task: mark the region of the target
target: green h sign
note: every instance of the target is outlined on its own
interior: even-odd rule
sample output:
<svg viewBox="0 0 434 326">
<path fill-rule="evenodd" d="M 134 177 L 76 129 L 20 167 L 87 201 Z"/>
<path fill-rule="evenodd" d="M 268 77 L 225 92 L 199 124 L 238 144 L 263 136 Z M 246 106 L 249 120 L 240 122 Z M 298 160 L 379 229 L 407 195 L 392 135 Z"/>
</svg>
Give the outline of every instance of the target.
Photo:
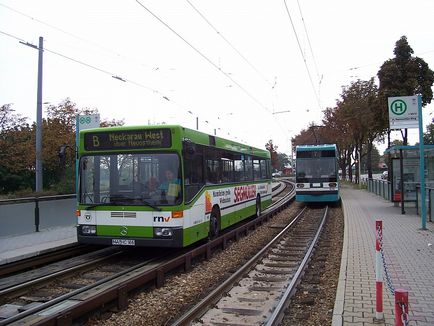
<svg viewBox="0 0 434 326">
<path fill-rule="evenodd" d="M 407 104 L 402 100 L 398 99 L 398 100 L 393 101 L 390 107 L 390 110 L 396 115 L 400 115 L 404 114 L 407 110 Z"/>
</svg>

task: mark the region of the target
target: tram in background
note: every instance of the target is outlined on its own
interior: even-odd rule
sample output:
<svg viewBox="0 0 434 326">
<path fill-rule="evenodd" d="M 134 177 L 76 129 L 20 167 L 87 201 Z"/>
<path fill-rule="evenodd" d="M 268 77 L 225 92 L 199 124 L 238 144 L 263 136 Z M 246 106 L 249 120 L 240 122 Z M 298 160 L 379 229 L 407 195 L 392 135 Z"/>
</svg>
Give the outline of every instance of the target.
<svg viewBox="0 0 434 326">
<path fill-rule="evenodd" d="M 270 151 L 259 149 L 176 125 L 120 127 L 89 129 L 80 132 L 78 149 L 79 169 L 78 205 L 77 210 L 78 224 L 77 228 L 78 242 L 91 244 L 162 247 L 184 247 L 207 237 L 213 238 L 222 230 L 252 215 L 260 215 L 261 211 L 270 205 L 272 198 Z"/>
<path fill-rule="evenodd" d="M 336 144 L 323 144 L 321 145 L 300 145 L 296 146 L 296 200 L 302 202 L 336 202 L 340 200 L 338 174 L 338 156 Z"/>
</svg>

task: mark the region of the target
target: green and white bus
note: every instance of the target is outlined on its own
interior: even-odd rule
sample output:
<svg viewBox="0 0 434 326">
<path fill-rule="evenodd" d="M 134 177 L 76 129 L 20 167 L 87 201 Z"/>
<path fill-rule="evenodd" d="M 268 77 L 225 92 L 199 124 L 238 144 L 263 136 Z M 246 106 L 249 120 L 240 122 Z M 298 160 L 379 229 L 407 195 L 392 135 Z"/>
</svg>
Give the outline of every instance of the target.
<svg viewBox="0 0 434 326">
<path fill-rule="evenodd" d="M 77 214 L 78 220 L 77 233 L 79 243 L 111 245 L 166 247 L 184 247 L 208 237 L 213 238 L 222 230 L 252 215 L 259 215 L 262 210 L 271 204 L 272 194 L 270 154 L 266 151 L 176 125 L 154 126 L 97 128 L 80 131 L 78 152 L 79 166 L 78 201 Z"/>
</svg>

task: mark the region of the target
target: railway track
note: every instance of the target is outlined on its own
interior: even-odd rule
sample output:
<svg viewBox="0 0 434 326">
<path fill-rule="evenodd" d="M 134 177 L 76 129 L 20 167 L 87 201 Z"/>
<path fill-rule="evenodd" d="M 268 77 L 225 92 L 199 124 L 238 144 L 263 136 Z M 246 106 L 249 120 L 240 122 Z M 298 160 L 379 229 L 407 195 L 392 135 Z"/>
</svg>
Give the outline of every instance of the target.
<svg viewBox="0 0 434 326">
<path fill-rule="evenodd" d="M 269 219 L 272 215 L 281 210 L 287 205 L 287 201 L 293 197 L 293 187 L 286 186 L 283 190 L 287 195 L 275 201 L 271 207 L 264 211 L 260 218 L 248 221 L 244 224 L 225 233 L 214 240 L 200 246 L 193 248 L 185 253 L 171 258 L 156 257 L 152 260 L 145 261 L 133 267 L 127 266 L 117 273 L 113 273 L 105 277 L 87 274 L 82 278 L 87 278 L 88 282 L 81 282 L 79 277 L 69 281 L 61 280 L 60 288 L 69 288 L 69 291 L 60 291 L 54 296 L 44 295 L 44 291 L 37 286 L 36 292 L 24 292 L 20 289 L 12 291 L 20 295 L 13 298 L 12 302 L 1 301 L 5 304 L 0 308 L 9 307 L 9 317 L 6 313 L 1 316 L 0 325 L 25 323 L 30 325 L 35 324 L 56 323 L 60 320 L 69 321 L 75 320 L 101 306 L 114 306 L 119 309 L 124 309 L 127 305 L 129 294 L 133 293 L 136 289 L 151 285 L 158 287 L 163 285 L 166 274 L 180 268 L 186 271 L 192 269 L 192 262 L 197 259 L 210 258 L 213 251 L 226 247 L 229 241 L 235 240 Z M 120 262 L 116 262 L 111 269 L 116 269 Z M 50 289 L 56 287 L 50 285 Z"/>
<path fill-rule="evenodd" d="M 46 313 L 50 314 L 51 309 L 55 310 L 66 305 L 80 297 L 90 296 L 115 284 L 121 283 L 133 275 L 143 273 L 157 266 L 167 259 L 167 254 L 163 254 L 158 251 L 153 255 L 149 254 L 149 258 L 143 258 L 131 257 L 119 250 L 116 252 L 112 250 L 112 253 L 108 253 L 99 259 L 89 261 L 84 265 L 92 265 L 93 269 L 89 266 L 75 266 L 72 271 L 67 271 L 70 276 L 58 278 L 58 275 L 46 275 L 27 282 L 21 283 L 14 286 L 5 288 L 1 292 L 2 308 L 7 307 L 10 309 L 3 309 L 3 320 L 0 320 L 0 325 L 19 324 L 38 324 L 39 320 Z M 77 272 L 77 269 L 87 268 L 89 270 Z M 45 311 L 40 315 L 34 314 L 40 311 Z M 54 276 L 55 281 L 52 280 L 52 276 Z"/>
<path fill-rule="evenodd" d="M 82 255 L 44 266 L 40 268 L 20 273 L 20 274 L 10 276 L 0 279 L 0 302 L 4 302 L 6 296 L 11 296 L 15 293 L 19 292 L 23 293 L 27 289 L 32 288 L 42 283 L 48 283 L 53 280 L 82 271 L 90 269 L 94 266 L 124 254 L 122 248 L 110 247 L 100 250 Z"/>
<path fill-rule="evenodd" d="M 296 287 L 310 258 L 327 216 L 327 208 L 323 209 L 310 209 L 304 210 L 289 224 L 263 249 L 236 272 L 220 286 L 213 291 L 179 319 L 172 325 L 218 325 L 222 324 L 233 325 L 277 325 L 281 320 L 290 298 Z"/>
<path fill-rule="evenodd" d="M 25 272 L 23 271 L 34 269 L 40 266 L 63 260 L 68 258 L 78 256 L 78 255 L 101 249 L 101 247 L 95 246 L 72 244 L 58 249 L 35 256 L 12 262 L 0 265 L 0 277 L 4 277 L 11 274 Z"/>
</svg>

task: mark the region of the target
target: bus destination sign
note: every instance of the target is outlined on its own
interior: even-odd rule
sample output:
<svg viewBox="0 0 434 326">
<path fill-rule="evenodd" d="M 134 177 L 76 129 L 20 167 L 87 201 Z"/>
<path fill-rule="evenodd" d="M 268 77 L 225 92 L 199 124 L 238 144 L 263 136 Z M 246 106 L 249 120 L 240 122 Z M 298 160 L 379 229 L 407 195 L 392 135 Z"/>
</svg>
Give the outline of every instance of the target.
<svg viewBox="0 0 434 326">
<path fill-rule="evenodd" d="M 171 148 L 171 133 L 170 129 L 147 129 L 145 130 L 123 130 L 100 132 L 89 132 L 84 135 L 84 146 L 86 151 L 101 150 L 135 149 L 158 148 Z"/>
</svg>

